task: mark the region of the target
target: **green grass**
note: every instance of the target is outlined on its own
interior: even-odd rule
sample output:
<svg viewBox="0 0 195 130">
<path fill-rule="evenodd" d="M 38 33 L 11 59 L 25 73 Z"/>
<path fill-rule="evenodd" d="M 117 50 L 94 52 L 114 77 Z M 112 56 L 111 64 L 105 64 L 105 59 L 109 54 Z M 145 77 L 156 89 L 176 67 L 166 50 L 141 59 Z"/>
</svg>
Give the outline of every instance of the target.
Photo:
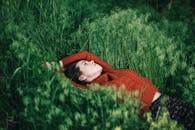
<svg viewBox="0 0 195 130">
<path fill-rule="evenodd" d="M 61 0 L 57 1 L 51 0 L 47 1 L 41 0 L 19 0 L 15 1 L 7 0 L 0 1 L 0 13 L 1 19 L 0 30 L 0 82 L 1 86 L 0 93 L 0 127 L 7 129 L 95 129 L 161 129 L 159 128 L 173 129 L 178 128 L 175 122 L 169 120 L 166 109 L 158 120 L 152 120 L 149 115 L 144 119 L 139 118 L 139 112 L 132 105 L 132 100 L 127 97 L 126 102 L 122 103 L 120 93 L 114 91 L 108 87 L 102 87 L 94 86 L 88 90 L 81 90 L 74 87 L 68 82 L 66 78 L 55 73 L 55 70 L 47 70 L 41 66 L 44 61 L 56 61 L 66 56 L 82 50 L 88 50 L 99 56 L 117 69 L 131 69 L 150 79 L 160 91 L 171 96 L 177 97 L 195 105 L 194 99 L 195 93 L 194 84 L 195 74 L 194 63 L 194 39 L 193 35 L 194 21 L 194 17 L 185 12 L 182 13 L 179 9 L 179 2 L 168 8 L 164 7 L 165 12 L 160 14 L 142 0 L 136 2 L 132 0 L 127 0 L 122 3 L 115 0 L 105 1 L 81 1 Z M 185 20 L 172 16 L 179 13 Z M 191 8 L 186 4 L 187 8 Z M 148 3 L 152 5 L 155 3 Z"/>
</svg>

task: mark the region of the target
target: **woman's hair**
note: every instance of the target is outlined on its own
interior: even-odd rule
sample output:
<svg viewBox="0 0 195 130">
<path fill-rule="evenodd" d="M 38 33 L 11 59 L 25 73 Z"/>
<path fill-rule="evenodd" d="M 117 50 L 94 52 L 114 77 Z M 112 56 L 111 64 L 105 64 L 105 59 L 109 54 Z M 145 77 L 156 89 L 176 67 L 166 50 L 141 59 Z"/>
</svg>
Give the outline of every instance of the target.
<svg viewBox="0 0 195 130">
<path fill-rule="evenodd" d="M 77 83 L 82 85 L 86 85 L 88 83 L 85 81 L 80 81 L 79 78 L 80 77 L 82 73 L 79 68 L 79 67 L 76 66 L 78 62 L 79 61 L 74 61 L 76 62 L 71 63 L 66 69 L 64 72 L 65 76 L 66 76 L 71 80 Z"/>
</svg>

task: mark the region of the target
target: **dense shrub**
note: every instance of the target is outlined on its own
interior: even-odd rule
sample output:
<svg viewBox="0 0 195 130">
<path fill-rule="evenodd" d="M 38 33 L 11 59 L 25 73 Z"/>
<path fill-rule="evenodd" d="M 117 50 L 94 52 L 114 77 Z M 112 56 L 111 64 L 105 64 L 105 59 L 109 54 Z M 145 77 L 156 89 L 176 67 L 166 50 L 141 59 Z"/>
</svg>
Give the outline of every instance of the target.
<svg viewBox="0 0 195 130">
<path fill-rule="evenodd" d="M 17 99 L 17 103 L 15 109 L 10 109 L 9 113 L 15 119 L 9 122 L 9 128 L 13 127 L 15 129 L 95 129 L 93 130 L 100 129 L 154 129 L 157 127 L 154 123 L 158 123 L 158 129 L 160 125 L 161 126 L 172 129 L 178 127 L 176 123 L 172 121 L 167 117 L 154 121 L 148 116 L 148 123 L 140 118 L 138 109 L 139 105 L 139 101 L 133 101 L 128 97 L 124 100 L 122 100 L 122 96 L 120 92 L 124 90 L 122 88 L 118 93 L 109 87 L 105 87 L 93 86 L 89 89 L 84 90 L 78 89 L 72 86 L 66 78 L 60 74 L 55 73 L 55 70 L 51 70 L 49 71 L 41 67 L 41 63 L 42 59 L 40 56 L 40 51 L 38 47 L 29 42 L 27 38 L 22 35 L 17 35 L 18 39 L 14 41 L 11 45 L 11 49 L 19 62 L 20 67 L 17 68 L 12 75 L 13 81 L 8 82 L 9 86 L 16 90 L 11 90 L 16 93 L 10 96 L 14 97 L 14 99 L 10 99 L 11 102 Z M 3 107 L 1 109 L 5 111 L 7 109 Z M 2 122 L 5 123 L 6 119 Z M 1 125 L 5 127 L 5 124 Z M 153 124 L 150 126 L 149 124 Z"/>
<path fill-rule="evenodd" d="M 163 85 L 165 84 L 166 78 L 170 75 L 174 75 L 180 64 L 179 60 L 182 54 L 181 50 L 177 50 L 178 43 L 175 42 L 173 38 L 167 38 L 155 25 L 151 25 L 147 23 L 148 18 L 150 14 L 137 16 L 136 10 L 129 9 L 124 11 L 113 12 L 112 16 L 101 18 L 91 23 L 87 23 L 81 27 L 78 31 L 73 37 L 75 38 L 75 42 L 79 41 L 81 49 L 82 47 L 88 49 L 98 55 L 104 59 L 109 63 L 114 66 L 118 69 L 123 69 L 127 68 L 132 69 L 151 79 L 155 85 L 159 87 L 163 90 Z"/>
<path fill-rule="evenodd" d="M 173 17 L 174 21 L 170 22 L 169 19 L 163 18 L 154 10 L 143 4 L 145 0 L 126 0 L 122 2 L 118 0 L 101 1 L 93 0 L 78 1 L 74 0 L 61 0 L 57 1 L 51 0 L 47 1 L 41 0 L 20 0 L 16 1 L 8 0 L 2 0 L 0 3 L 0 13 L 1 19 L 0 30 L 0 82 L 1 86 L 0 93 L 0 128 L 11 129 L 113 129 L 117 130 L 122 129 L 158 129 L 160 128 L 173 129 L 179 128 L 175 122 L 171 121 L 167 114 L 166 109 L 158 119 L 152 119 L 148 114 L 145 119 L 140 119 L 138 110 L 135 108 L 134 103 L 128 96 L 124 103 L 121 100 L 121 94 L 108 87 L 93 86 L 88 90 L 81 90 L 72 86 L 66 78 L 52 70 L 47 70 L 41 66 L 46 61 L 58 61 L 59 58 L 69 55 L 81 50 L 88 50 L 96 54 L 113 66 L 118 69 L 132 69 L 152 80 L 155 85 L 163 92 L 177 96 L 177 92 L 182 92 L 182 98 L 194 104 L 194 62 L 194 48 L 190 43 L 194 42 L 193 33 L 194 21 L 189 24 L 190 20 L 178 21 Z M 186 19 L 190 16 L 185 12 L 182 16 L 189 16 L 184 19 Z M 56 69 L 60 66 L 56 66 Z"/>
<path fill-rule="evenodd" d="M 101 88 L 97 86 L 93 86 L 90 90 L 82 90 L 75 88 L 68 82 L 66 78 L 59 74 L 54 74 L 54 70 L 48 71 L 41 67 L 41 62 L 43 58 L 41 58 L 40 49 L 35 45 L 30 42 L 26 37 L 22 35 L 17 35 L 17 37 L 11 45 L 11 50 L 16 57 L 15 57 L 19 62 L 19 66 L 14 72 L 11 78 L 6 89 L 14 88 L 14 95 L 10 96 L 15 99 L 10 99 L 11 102 L 17 99 L 17 103 L 14 109 L 10 109 L 9 114 L 13 116 L 14 120 L 9 122 L 9 127 L 24 129 L 112 129 L 116 128 L 127 129 L 131 128 L 146 129 L 149 125 L 141 120 L 140 121 L 138 110 L 132 107 L 132 103 L 130 99 L 124 103 L 120 102 L 121 98 L 122 98 L 120 92 L 117 93 L 109 87 L 105 87 Z M 1 125 L 5 126 L 6 122 L 6 118 Z M 4 111 L 7 109 L 3 106 L 1 109 Z"/>
</svg>

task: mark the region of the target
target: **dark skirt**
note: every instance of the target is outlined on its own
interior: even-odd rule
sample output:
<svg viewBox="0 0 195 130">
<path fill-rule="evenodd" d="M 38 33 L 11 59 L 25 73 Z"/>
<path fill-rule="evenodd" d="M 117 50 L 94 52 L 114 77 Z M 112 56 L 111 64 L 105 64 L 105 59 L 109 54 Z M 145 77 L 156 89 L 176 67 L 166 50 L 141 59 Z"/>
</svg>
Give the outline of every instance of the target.
<svg viewBox="0 0 195 130">
<path fill-rule="evenodd" d="M 157 118 L 157 117 L 161 111 L 161 109 L 164 105 L 166 107 L 169 113 L 171 119 L 176 120 L 178 123 L 183 125 L 185 129 L 190 130 L 195 130 L 195 107 L 192 105 L 188 103 L 178 99 L 170 97 L 163 95 L 161 95 L 157 100 L 153 102 L 149 109 L 149 112 L 151 112 L 153 118 Z"/>
</svg>

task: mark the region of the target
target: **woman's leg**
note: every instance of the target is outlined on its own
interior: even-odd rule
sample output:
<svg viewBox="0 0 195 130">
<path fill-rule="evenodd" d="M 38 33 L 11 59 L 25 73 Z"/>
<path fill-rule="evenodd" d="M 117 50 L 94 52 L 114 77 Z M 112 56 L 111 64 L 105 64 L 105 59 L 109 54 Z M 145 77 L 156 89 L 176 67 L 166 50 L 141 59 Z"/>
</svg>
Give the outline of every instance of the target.
<svg viewBox="0 0 195 130">
<path fill-rule="evenodd" d="M 160 112 L 160 107 L 161 109 L 162 105 L 161 101 L 163 97 L 167 97 L 167 100 L 165 101 L 165 105 L 168 111 L 169 111 L 170 117 L 171 119 L 175 120 L 179 123 L 183 125 L 187 130 L 195 130 L 195 107 L 192 105 L 188 103 L 181 100 L 175 98 L 169 97 L 162 95 L 164 96 L 162 96 L 154 102 L 152 104 L 149 110 L 152 114 L 152 117 L 155 118 L 158 116 L 158 112 Z"/>
</svg>

